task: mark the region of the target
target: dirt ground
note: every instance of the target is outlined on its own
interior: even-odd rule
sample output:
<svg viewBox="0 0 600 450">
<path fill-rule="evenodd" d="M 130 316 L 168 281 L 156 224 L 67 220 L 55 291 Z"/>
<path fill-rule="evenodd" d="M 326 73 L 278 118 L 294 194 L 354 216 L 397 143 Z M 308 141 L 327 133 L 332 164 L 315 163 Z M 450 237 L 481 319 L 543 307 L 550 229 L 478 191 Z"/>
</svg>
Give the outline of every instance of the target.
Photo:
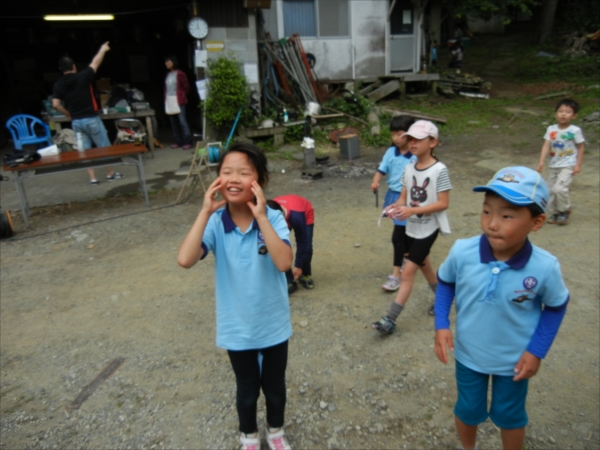
<svg viewBox="0 0 600 450">
<path fill-rule="evenodd" d="M 35 209 L 31 230 L 19 235 L 20 240 L 1 242 L 0 309 L 0 449 L 67 448 L 233 448 L 237 446 L 234 378 L 225 351 L 215 348 L 213 256 L 187 271 L 176 265 L 176 251 L 202 205 L 199 189 L 187 204 L 172 207 L 177 192 L 165 191 L 153 195 L 151 212 L 134 197 Z M 300 178 L 298 162 L 275 160 L 268 196 L 294 192 L 310 199 L 316 211 L 314 271 L 315 290 L 301 289 L 290 298 L 294 334 L 289 344 L 287 432 L 292 448 L 457 448 L 452 412 L 456 395 L 453 364 L 441 365 L 433 353 L 433 319 L 426 314 L 433 297 L 423 278 L 419 277 L 395 335 L 382 338 L 368 326 L 385 312 L 393 296 L 379 288 L 392 268 L 391 222 L 376 226 L 379 213 L 369 188 L 373 171 L 384 150 L 362 148 L 359 160 L 340 163 L 335 150 L 330 154 L 338 170 L 325 172 L 323 180 L 309 181 Z M 528 402 L 529 418 L 526 448 L 597 449 L 600 445 L 599 388 L 599 159 L 598 136 L 589 135 L 584 164 L 571 189 L 574 212 L 568 227 L 547 226 L 531 236 L 531 241 L 557 256 L 572 298 L 562 328 L 538 375 L 531 381 Z M 456 239 L 479 234 L 479 214 L 482 196 L 470 191 L 473 186 L 486 182 L 499 167 L 519 164 L 535 168 L 545 127 L 514 122 L 444 140 L 437 155 L 448 166 L 453 186 L 449 213 L 452 235 L 437 239 L 431 254 L 437 268 Z M 64 412 L 85 387 L 116 357 L 125 361 L 76 411 Z M 499 431 L 488 421 L 480 429 L 479 448 L 500 448 Z M 264 420 L 262 399 L 259 416 Z"/>
</svg>

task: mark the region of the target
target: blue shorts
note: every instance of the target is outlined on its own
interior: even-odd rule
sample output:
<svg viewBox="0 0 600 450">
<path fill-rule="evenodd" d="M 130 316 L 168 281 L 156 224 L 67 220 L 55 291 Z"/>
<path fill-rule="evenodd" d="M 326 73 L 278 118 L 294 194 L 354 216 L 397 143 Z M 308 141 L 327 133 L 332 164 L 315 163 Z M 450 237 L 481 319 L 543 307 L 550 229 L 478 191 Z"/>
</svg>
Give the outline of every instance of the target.
<svg viewBox="0 0 600 450">
<path fill-rule="evenodd" d="M 491 406 L 489 410 L 489 418 L 499 427 L 503 429 L 515 429 L 525 427 L 528 421 L 525 405 L 528 387 L 528 379 L 514 382 L 511 376 L 503 376 L 484 374 L 473 370 L 456 361 L 456 376 L 458 395 L 458 399 L 454 409 L 454 414 L 466 425 L 475 426 L 483 422 L 488 418 L 487 401 L 488 382 L 491 375 L 492 381 L 492 395 Z"/>
<path fill-rule="evenodd" d="M 72 120 L 72 128 L 75 133 L 80 132 L 82 135 L 83 147 L 85 150 L 92 148 L 92 142 L 98 147 L 106 147 L 111 146 L 106 129 L 100 117 L 95 117 Z"/>
<path fill-rule="evenodd" d="M 387 190 L 384 200 L 383 209 L 384 209 L 390 205 L 395 203 L 399 198 L 400 196 L 400 192 L 394 191 L 390 189 Z M 392 219 L 395 225 L 404 226 L 406 225 L 406 221 L 401 221 L 394 219 Z"/>
</svg>

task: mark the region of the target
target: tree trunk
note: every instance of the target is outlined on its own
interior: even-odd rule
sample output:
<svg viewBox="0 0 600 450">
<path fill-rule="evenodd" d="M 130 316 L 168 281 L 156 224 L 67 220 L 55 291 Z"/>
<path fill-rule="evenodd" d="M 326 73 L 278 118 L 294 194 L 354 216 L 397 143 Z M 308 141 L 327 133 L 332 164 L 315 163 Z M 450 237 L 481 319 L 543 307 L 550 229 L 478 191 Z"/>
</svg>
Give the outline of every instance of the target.
<svg viewBox="0 0 600 450">
<path fill-rule="evenodd" d="M 544 43 L 550 36 L 552 32 L 553 25 L 557 4 L 558 0 L 545 0 L 543 5 L 541 22 L 540 26 L 539 41 L 540 44 Z"/>
</svg>

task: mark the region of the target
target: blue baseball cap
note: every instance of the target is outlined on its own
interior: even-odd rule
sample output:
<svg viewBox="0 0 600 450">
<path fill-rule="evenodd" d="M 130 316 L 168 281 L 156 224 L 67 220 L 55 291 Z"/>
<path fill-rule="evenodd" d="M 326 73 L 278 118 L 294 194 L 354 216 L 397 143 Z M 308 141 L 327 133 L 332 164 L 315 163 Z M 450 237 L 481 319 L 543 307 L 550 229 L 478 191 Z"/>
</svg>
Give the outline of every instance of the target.
<svg viewBox="0 0 600 450">
<path fill-rule="evenodd" d="M 539 173 L 529 168 L 520 166 L 504 168 L 498 171 L 486 185 L 474 187 L 472 191 L 479 192 L 489 191 L 493 192 L 512 204 L 520 206 L 527 206 L 532 204 L 536 204 L 545 212 L 549 199 L 549 191 L 546 183 Z"/>
</svg>

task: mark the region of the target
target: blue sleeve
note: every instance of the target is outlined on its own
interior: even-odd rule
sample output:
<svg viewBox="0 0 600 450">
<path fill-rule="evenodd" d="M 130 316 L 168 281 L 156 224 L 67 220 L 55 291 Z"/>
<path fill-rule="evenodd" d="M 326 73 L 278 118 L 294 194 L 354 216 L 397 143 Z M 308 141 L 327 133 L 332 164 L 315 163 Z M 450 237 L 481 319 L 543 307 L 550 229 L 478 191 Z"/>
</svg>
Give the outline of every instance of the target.
<svg viewBox="0 0 600 450">
<path fill-rule="evenodd" d="M 289 239 L 289 230 L 288 225 L 281 211 L 278 211 L 267 208 L 267 216 L 273 228 L 281 240 L 289 246 L 292 247 Z"/>
<path fill-rule="evenodd" d="M 380 164 L 377 171 L 383 175 L 385 175 L 389 172 L 390 168 L 390 149 L 388 149 L 384 155 Z M 393 147 L 390 148 L 393 149 Z"/>
<path fill-rule="evenodd" d="M 220 214 L 218 212 L 214 212 L 210 217 L 205 228 L 202 238 L 202 242 L 201 247 L 203 248 L 204 252 L 203 256 L 200 258 L 201 260 L 205 258 L 211 250 L 214 252 L 215 242 L 215 228 L 218 222 L 222 222 Z"/>
<path fill-rule="evenodd" d="M 306 260 L 308 255 L 309 247 L 307 225 L 306 217 L 304 212 L 294 211 L 290 211 L 289 223 L 294 231 L 297 246 L 296 257 L 294 267 L 301 268 Z"/>
<path fill-rule="evenodd" d="M 528 352 L 541 359 L 545 357 L 549 350 L 557 334 L 566 311 L 568 300 L 563 305 L 556 307 L 544 306 L 538 325 L 527 348 Z"/>
<path fill-rule="evenodd" d="M 455 296 L 455 285 L 451 283 L 446 283 L 438 277 L 438 286 L 436 291 L 434 307 L 435 323 L 435 330 L 444 329 L 449 329 L 450 325 L 449 316 L 453 300 Z"/>
</svg>

